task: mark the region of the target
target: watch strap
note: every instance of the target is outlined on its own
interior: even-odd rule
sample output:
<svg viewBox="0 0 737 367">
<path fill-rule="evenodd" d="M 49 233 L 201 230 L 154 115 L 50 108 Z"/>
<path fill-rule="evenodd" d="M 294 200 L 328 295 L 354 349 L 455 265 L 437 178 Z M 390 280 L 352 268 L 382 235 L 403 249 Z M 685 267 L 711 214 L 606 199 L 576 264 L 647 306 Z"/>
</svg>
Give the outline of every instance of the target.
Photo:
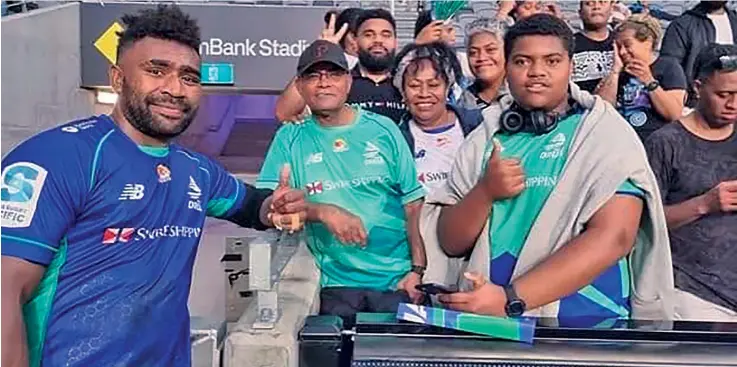
<svg viewBox="0 0 737 367">
<path fill-rule="evenodd" d="M 503 287 L 505 293 L 506 299 L 506 304 L 508 304 L 513 301 L 518 300 L 518 297 L 514 288 L 512 284 L 507 285 Z"/>
<path fill-rule="evenodd" d="M 413 272 L 420 275 L 420 276 L 424 276 L 425 270 L 426 272 L 426 267 L 424 266 L 416 265 L 412 265 L 411 270 L 411 272 Z"/>
</svg>

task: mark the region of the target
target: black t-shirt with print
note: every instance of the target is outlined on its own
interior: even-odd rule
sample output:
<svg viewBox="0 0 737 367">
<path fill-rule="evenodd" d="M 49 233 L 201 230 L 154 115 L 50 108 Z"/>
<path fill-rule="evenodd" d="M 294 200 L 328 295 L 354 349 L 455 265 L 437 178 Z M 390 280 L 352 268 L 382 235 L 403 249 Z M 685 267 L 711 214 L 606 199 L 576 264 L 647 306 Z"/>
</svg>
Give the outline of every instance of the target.
<svg viewBox="0 0 737 367">
<path fill-rule="evenodd" d="M 573 59 L 574 67 L 572 79 L 580 88 L 591 93 L 595 90 L 600 81 L 608 75 L 613 65 L 614 53 L 613 35 L 610 33 L 608 37 L 602 41 L 596 41 L 589 38 L 581 32 L 575 34 L 574 40 L 575 44 Z"/>
<path fill-rule="evenodd" d="M 653 132 L 670 122 L 655 110 L 644 84 L 635 77 L 623 71 L 620 75 L 617 94 L 617 108 L 620 113 L 633 127 L 643 141 Z M 686 89 L 687 81 L 682 69 L 678 63 L 671 58 L 659 58 L 651 66 L 652 75 L 660 84 L 661 88 L 665 90 Z"/>
<path fill-rule="evenodd" d="M 358 66 L 352 71 L 353 80 L 351 88 L 348 96 L 347 103 L 388 117 L 399 124 L 406 111 L 401 94 L 393 85 L 391 76 L 378 83 L 361 75 Z"/>
<path fill-rule="evenodd" d="M 708 214 L 695 221 L 669 231 L 676 288 L 691 293 L 709 302 L 737 311 L 737 212 Z M 721 182 L 737 180 L 737 133 L 733 133 L 731 137 L 722 141 L 707 141 L 696 136 L 690 132 L 679 122 L 674 122 L 653 133 L 645 143 L 651 166 L 657 179 L 664 205 L 675 205 L 707 192 Z"/>
</svg>

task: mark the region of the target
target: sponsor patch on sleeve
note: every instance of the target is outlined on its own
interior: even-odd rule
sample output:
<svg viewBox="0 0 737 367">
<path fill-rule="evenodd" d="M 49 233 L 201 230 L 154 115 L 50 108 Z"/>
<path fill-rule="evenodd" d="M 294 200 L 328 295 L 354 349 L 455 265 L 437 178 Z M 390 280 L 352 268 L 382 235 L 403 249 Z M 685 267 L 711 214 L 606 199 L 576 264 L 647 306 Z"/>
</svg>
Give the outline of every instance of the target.
<svg viewBox="0 0 737 367">
<path fill-rule="evenodd" d="M 2 180 L 0 190 L 0 211 L 2 218 L 2 227 L 15 228 L 24 228 L 30 226 L 36 210 L 40 194 L 48 174 L 47 170 L 40 166 L 29 162 L 19 162 L 6 166 L 2 171 Z"/>
</svg>

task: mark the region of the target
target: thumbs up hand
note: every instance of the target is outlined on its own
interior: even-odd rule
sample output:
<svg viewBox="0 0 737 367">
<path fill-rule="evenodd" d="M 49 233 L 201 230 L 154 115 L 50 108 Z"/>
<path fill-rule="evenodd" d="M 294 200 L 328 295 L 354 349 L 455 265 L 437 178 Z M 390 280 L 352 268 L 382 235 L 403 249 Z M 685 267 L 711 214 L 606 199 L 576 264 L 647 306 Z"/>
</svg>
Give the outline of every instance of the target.
<svg viewBox="0 0 737 367">
<path fill-rule="evenodd" d="M 502 148 L 498 141 L 494 140 L 494 148 L 490 157 L 485 172 L 480 182 L 490 200 L 500 200 L 517 196 L 521 193 L 525 186 L 525 176 L 521 166 L 519 160 L 515 159 L 501 158 L 501 152 Z"/>
<path fill-rule="evenodd" d="M 281 171 L 278 185 L 272 194 L 268 217 L 271 223 L 279 230 L 287 230 L 292 233 L 301 229 L 305 221 L 307 214 L 307 205 L 303 191 L 292 188 L 290 182 L 291 171 L 289 165 L 285 164 Z"/>
</svg>

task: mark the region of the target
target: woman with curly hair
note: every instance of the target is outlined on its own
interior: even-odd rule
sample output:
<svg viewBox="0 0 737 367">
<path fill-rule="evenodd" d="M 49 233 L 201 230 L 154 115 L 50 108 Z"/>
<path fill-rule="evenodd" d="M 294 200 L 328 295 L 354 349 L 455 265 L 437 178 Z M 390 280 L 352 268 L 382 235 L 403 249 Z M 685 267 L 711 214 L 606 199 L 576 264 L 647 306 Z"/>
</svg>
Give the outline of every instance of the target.
<svg viewBox="0 0 737 367">
<path fill-rule="evenodd" d="M 442 184 L 447 177 L 456 154 L 466 135 L 479 125 L 483 119 L 479 110 L 469 110 L 447 103 L 451 88 L 462 76 L 462 71 L 454 50 L 441 42 L 420 45 L 416 44 L 407 45 L 397 56 L 393 82 L 395 87 L 401 92 L 408 111 L 400 122 L 400 129 L 405 137 L 415 157 L 420 182 L 430 190 Z"/>
</svg>

